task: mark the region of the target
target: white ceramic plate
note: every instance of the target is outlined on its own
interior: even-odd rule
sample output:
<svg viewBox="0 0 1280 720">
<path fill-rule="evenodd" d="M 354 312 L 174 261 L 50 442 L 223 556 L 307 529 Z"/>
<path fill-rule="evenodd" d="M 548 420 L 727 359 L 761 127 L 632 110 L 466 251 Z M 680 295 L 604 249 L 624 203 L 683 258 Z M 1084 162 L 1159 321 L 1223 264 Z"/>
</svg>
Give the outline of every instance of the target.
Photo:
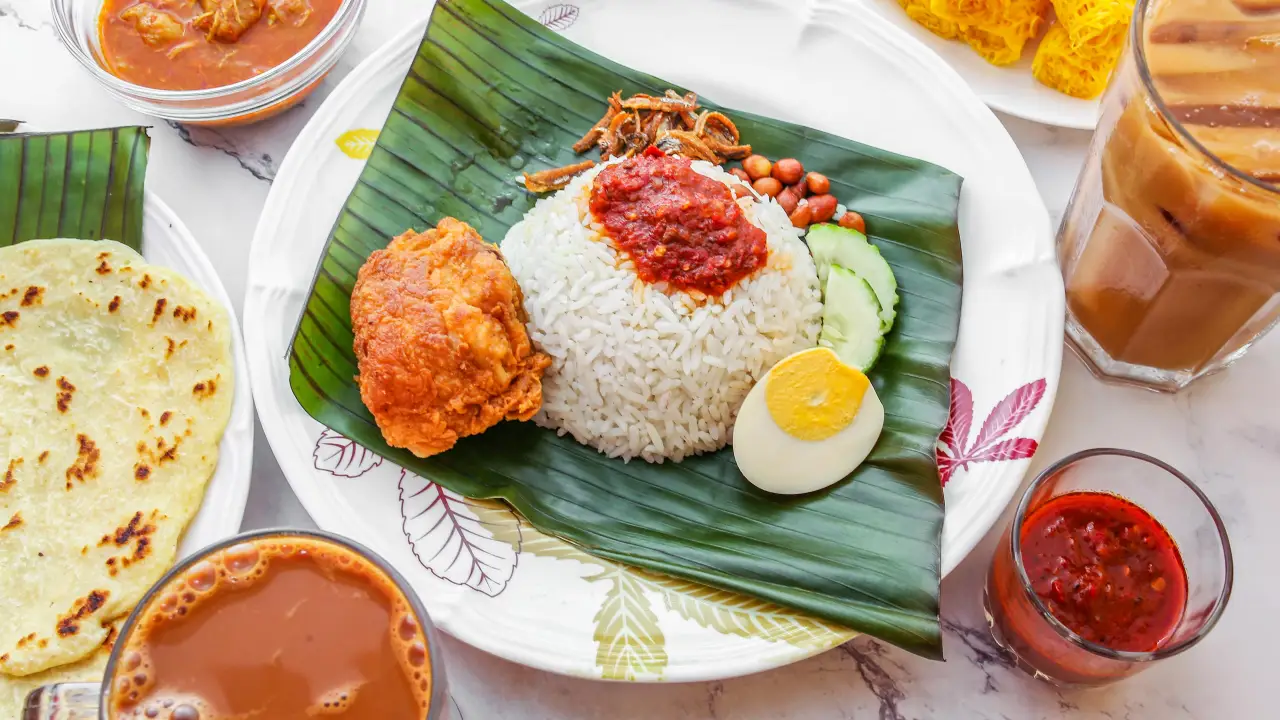
<svg viewBox="0 0 1280 720">
<path fill-rule="evenodd" d="M 153 193 L 148 192 L 144 200 L 143 255 L 150 262 L 177 270 L 190 279 L 225 308 L 230 319 L 235 380 L 231 416 L 220 444 L 217 468 L 209 483 L 200 509 L 185 533 L 179 552 L 179 558 L 187 556 L 210 544 L 239 532 L 249 491 L 252 459 L 253 431 L 253 403 L 243 341 L 230 299 L 210 262 L 188 229 L 170 208 Z"/>
<path fill-rule="evenodd" d="M 1011 66 L 1001 67 L 990 64 L 963 42 L 944 39 L 935 35 L 908 17 L 896 0 L 863 0 L 889 21 L 926 45 L 952 66 L 982 100 L 992 108 L 1013 115 L 1045 124 L 1088 130 L 1095 129 L 1100 109 L 1099 98 L 1087 100 L 1071 97 L 1039 83 L 1031 74 L 1031 64 L 1039 41 L 1028 43 L 1019 62 Z"/>
<path fill-rule="evenodd" d="M 466 500 L 407 472 L 312 421 L 292 396 L 286 355 L 328 234 L 361 170 L 420 40 L 422 26 L 412 28 L 367 59 L 336 89 L 297 139 L 275 180 L 252 245 L 245 315 L 254 391 L 265 432 L 294 490 L 319 525 L 362 541 L 384 555 L 410 579 L 440 628 L 498 656 L 551 671 L 593 678 L 688 681 L 734 676 L 793 662 L 845 641 L 852 633 L 756 601 L 685 583 L 634 573 L 541 536 L 501 507 Z M 954 71 L 932 53 L 864 6 L 832 0 L 647 0 L 585 0 L 579 5 L 523 1 L 517 7 L 610 58 L 696 90 L 719 103 L 809 125 L 948 167 L 965 177 L 960 209 L 965 275 L 961 328 L 952 368 L 958 384 L 954 429 L 965 438 L 948 443 L 943 572 L 952 570 L 993 524 L 1017 488 L 1049 414 L 1059 375 L 1064 304 L 1047 215 L 1025 164 L 1001 125 Z M 679 40 L 653 33 L 642 43 L 617 42 L 617 28 L 651 26 L 654 17 L 679 17 L 685 27 L 714 26 L 725 38 L 768 32 L 787 64 L 739 54 L 728 64 L 714 45 L 662 46 Z M 805 67 L 837 67 L 846 79 L 838 86 L 825 74 L 795 72 Z"/>
</svg>

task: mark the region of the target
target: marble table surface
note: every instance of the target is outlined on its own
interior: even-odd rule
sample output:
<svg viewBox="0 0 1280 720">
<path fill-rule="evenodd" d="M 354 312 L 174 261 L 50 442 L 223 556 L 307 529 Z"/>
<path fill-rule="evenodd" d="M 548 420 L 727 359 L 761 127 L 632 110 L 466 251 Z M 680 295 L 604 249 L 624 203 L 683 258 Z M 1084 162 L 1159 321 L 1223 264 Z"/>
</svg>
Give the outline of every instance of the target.
<svg viewBox="0 0 1280 720">
<path fill-rule="evenodd" d="M 1230 530 L 1237 566 L 1234 596 L 1221 624 L 1201 645 L 1119 685 L 1090 692 L 1062 692 L 1018 675 L 990 641 L 982 619 L 980 588 L 995 541 L 996 530 L 943 582 L 942 603 L 947 663 L 930 662 L 864 638 L 788 668 L 725 681 L 674 685 L 622 685 L 566 678 L 512 664 L 445 638 L 446 664 L 459 715 L 469 720 L 649 720 L 878 718 L 884 720 L 1079 718 L 1083 720 L 1259 720 L 1280 716 L 1266 653 L 1280 645 L 1280 560 L 1280 525 L 1270 509 L 1280 504 L 1276 471 L 1280 456 L 1280 338 L 1278 332 L 1232 369 L 1174 397 L 1099 384 L 1068 352 L 1056 408 L 1030 474 L 1070 452 L 1093 446 L 1122 446 L 1160 456 L 1197 480 L 1219 508 Z M 381 0 L 373 1 L 355 43 L 321 88 L 301 106 L 271 121 L 241 129 L 205 130 L 158 122 L 118 106 L 63 50 L 51 24 L 47 0 L 0 0 L 0 117 L 24 120 L 28 130 L 76 129 L 124 124 L 155 124 L 147 187 L 159 193 L 186 222 L 211 258 L 239 312 L 244 291 L 249 243 L 276 169 L 292 141 L 325 96 L 357 62 L 427 10 L 424 2 Z M 1002 115 L 1002 121 L 1023 152 L 1055 223 L 1062 214 L 1088 144 L 1089 133 L 1045 127 Z M 256 439 L 253 482 L 244 528 L 311 525 L 259 432 Z"/>
</svg>

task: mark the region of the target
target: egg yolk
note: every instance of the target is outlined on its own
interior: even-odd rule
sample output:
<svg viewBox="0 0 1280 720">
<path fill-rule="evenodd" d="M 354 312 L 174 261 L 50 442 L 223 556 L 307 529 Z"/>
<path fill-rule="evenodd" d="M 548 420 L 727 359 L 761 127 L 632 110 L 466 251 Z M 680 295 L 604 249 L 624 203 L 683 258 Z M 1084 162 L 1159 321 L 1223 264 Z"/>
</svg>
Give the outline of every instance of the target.
<svg viewBox="0 0 1280 720">
<path fill-rule="evenodd" d="M 819 441 L 834 436 L 849 425 L 857 414 L 870 382 L 864 373 L 840 361 L 832 350 L 825 348 L 815 348 L 791 356 L 778 363 L 769 373 L 765 390 L 765 402 L 772 419 L 787 434 L 800 440 Z"/>
</svg>

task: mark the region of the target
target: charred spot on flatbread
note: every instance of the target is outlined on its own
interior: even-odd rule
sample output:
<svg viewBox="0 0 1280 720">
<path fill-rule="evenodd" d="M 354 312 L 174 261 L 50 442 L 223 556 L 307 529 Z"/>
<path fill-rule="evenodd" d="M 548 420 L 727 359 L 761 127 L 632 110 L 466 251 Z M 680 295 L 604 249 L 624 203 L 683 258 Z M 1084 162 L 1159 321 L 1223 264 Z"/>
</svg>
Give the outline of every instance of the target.
<svg viewBox="0 0 1280 720">
<path fill-rule="evenodd" d="M 33 370 L 33 374 L 37 377 L 44 378 L 48 376 L 49 372 L 49 368 L 43 365 L 38 367 Z"/>
<path fill-rule="evenodd" d="M 167 302 L 166 298 L 160 298 L 156 300 L 153 312 L 152 324 L 154 325 L 164 312 Z"/>
<path fill-rule="evenodd" d="M 29 286 L 24 293 L 20 305 L 23 307 L 30 307 L 42 303 L 44 291 L 44 287 L 34 286 Z"/>
<path fill-rule="evenodd" d="M 121 302 L 121 298 L 118 294 L 110 300 L 108 306 L 108 310 L 111 314 L 115 312 L 119 309 Z"/>
<path fill-rule="evenodd" d="M 58 636 L 67 637 L 77 634 L 80 630 L 81 625 L 84 620 L 102 608 L 110 595 L 109 591 L 104 589 L 95 589 L 86 596 L 77 600 L 67 614 L 59 616 L 55 629 Z"/>
<path fill-rule="evenodd" d="M 110 545 L 125 549 L 124 553 L 108 557 L 105 563 L 109 575 L 116 576 L 120 569 L 127 568 L 133 564 L 146 558 L 152 552 L 151 537 L 158 528 L 153 522 L 159 515 L 159 511 L 153 510 L 144 523 L 144 513 L 140 511 L 136 512 L 127 523 L 117 528 L 113 534 L 104 535 L 99 543 L 99 547 Z"/>
<path fill-rule="evenodd" d="M 6 311 L 0 314 L 0 325 L 11 327 L 16 326 L 21 314 L 17 311 Z"/>
<path fill-rule="evenodd" d="M 12 487 L 17 483 L 16 470 L 23 462 L 23 458 L 11 458 L 3 476 L 0 480 L 0 494 L 7 492 Z"/>
<path fill-rule="evenodd" d="M 73 486 L 73 480 L 77 480 L 82 483 L 98 476 L 98 464 L 102 454 L 94 441 L 83 434 L 77 434 L 77 458 L 65 472 L 66 484 L 66 489 L 70 490 Z"/>
<path fill-rule="evenodd" d="M 24 523 L 21 512 L 15 512 L 5 525 L 0 528 L 0 532 L 7 531 L 20 527 Z"/>
<path fill-rule="evenodd" d="M 196 319 L 197 311 L 194 307 L 186 307 L 179 305 L 174 308 L 173 317 L 184 322 L 190 322 Z"/>
<path fill-rule="evenodd" d="M 193 394 L 201 398 L 206 398 L 211 397 L 217 392 L 217 380 L 221 378 L 219 377 L 205 381 L 197 382 L 193 387 Z"/>
<path fill-rule="evenodd" d="M 59 377 L 57 381 L 57 387 L 60 389 L 56 396 L 55 404 L 58 411 L 62 413 L 67 412 L 70 407 L 73 395 L 76 389 L 75 385 L 67 381 L 65 377 Z"/>
</svg>

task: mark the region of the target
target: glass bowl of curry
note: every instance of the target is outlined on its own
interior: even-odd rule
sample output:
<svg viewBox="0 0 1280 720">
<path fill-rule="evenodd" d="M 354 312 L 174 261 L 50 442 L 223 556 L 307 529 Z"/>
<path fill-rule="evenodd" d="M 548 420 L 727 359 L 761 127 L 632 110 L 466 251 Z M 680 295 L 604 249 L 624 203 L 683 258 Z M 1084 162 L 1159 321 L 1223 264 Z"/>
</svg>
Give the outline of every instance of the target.
<svg viewBox="0 0 1280 720">
<path fill-rule="evenodd" d="M 164 119 L 193 124 L 241 124 L 264 119 L 296 104 L 320 83 L 353 38 L 365 10 L 366 0 L 52 0 L 54 22 L 61 39 L 75 58 L 115 96 L 132 109 Z"/>
</svg>

